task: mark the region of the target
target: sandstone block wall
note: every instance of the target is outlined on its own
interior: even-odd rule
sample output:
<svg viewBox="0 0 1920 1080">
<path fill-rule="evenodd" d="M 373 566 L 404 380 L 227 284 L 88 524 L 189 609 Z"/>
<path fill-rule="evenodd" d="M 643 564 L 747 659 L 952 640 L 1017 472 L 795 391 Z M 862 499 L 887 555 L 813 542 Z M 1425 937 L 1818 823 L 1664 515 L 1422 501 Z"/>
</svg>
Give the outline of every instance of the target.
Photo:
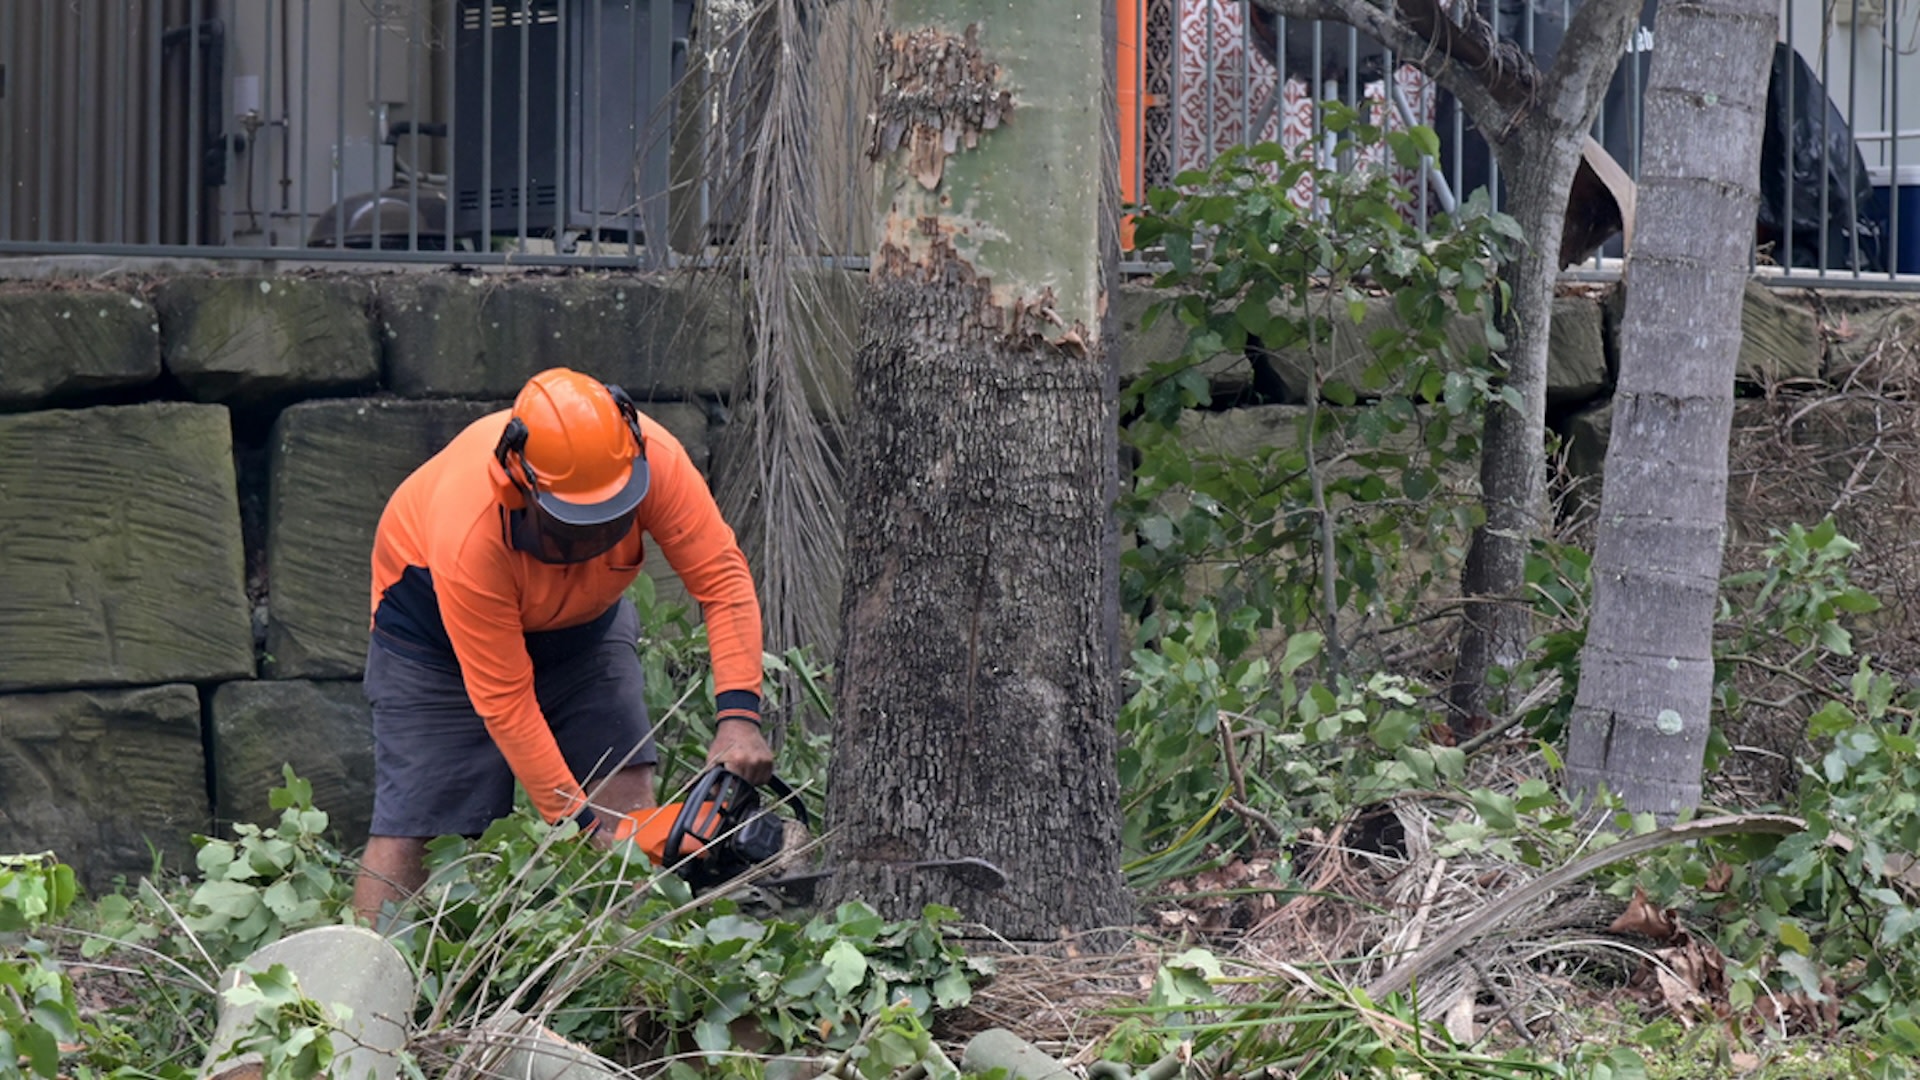
<svg viewBox="0 0 1920 1080">
<path fill-rule="evenodd" d="M 155 856 L 178 868 L 190 857 L 189 836 L 242 820 L 271 822 L 265 795 L 288 763 L 311 782 L 348 848 L 361 841 L 370 811 L 371 729 L 358 681 L 366 645 L 371 537 L 385 499 L 410 470 L 473 419 L 502 405 L 533 372 L 569 365 L 624 385 L 704 464 L 725 447 L 729 396 L 742 373 L 745 333 L 738 304 L 674 281 L 626 274 L 438 271 L 356 275 L 200 273 L 0 283 L 0 852 L 55 850 L 95 887 L 148 871 Z M 1596 465 L 1603 440 L 1620 304 L 1598 290 L 1564 297 L 1556 311 L 1552 379 L 1554 421 Z M 1293 436 L 1305 380 L 1296 357 L 1216 356 L 1205 365 L 1217 407 L 1246 413 L 1196 418 L 1193 436 L 1211 446 L 1260 446 Z M 1742 379 L 1815 378 L 1863 342 L 1834 334 L 1811 301 L 1754 290 Z M 1140 330 L 1151 290 L 1127 285 L 1115 297 L 1114 333 L 1124 380 L 1179 350 L 1185 331 L 1171 318 Z M 849 348 L 863 279 L 845 274 L 828 290 L 842 323 L 804 330 Z M 678 586 L 656 553 L 648 568 L 669 596 Z"/>
<path fill-rule="evenodd" d="M 505 404 L 533 372 L 564 364 L 623 385 L 706 466 L 743 361 L 738 310 L 710 288 L 635 275 L 435 272 L 384 274 L 203 274 L 0 283 L 0 852 L 56 850 L 94 887 L 149 871 L 156 856 L 176 869 L 190 865 L 189 837 L 238 821 L 273 822 L 265 797 L 287 763 L 312 783 L 345 846 L 363 840 L 371 807 L 371 722 L 359 684 L 367 644 L 371 539 L 385 500 L 406 475 L 470 422 Z M 656 552 L 648 568 L 668 598 L 685 594 Z"/>
</svg>

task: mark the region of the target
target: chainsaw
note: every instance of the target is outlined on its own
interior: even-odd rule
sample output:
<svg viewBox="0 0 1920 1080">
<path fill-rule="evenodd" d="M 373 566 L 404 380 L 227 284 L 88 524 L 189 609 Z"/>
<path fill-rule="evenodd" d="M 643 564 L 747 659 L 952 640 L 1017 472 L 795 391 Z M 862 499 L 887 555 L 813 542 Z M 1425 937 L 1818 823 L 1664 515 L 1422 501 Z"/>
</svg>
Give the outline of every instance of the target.
<svg viewBox="0 0 1920 1080">
<path fill-rule="evenodd" d="M 789 823 L 811 833 L 813 819 L 790 785 L 777 777 L 770 777 L 766 785 L 780 800 L 775 806 L 763 807 L 758 789 L 742 777 L 716 764 L 698 778 L 684 801 L 633 815 L 638 823 L 632 838 L 654 865 L 673 870 L 699 891 L 731 880 L 776 858 L 786 849 Z M 997 866 L 981 858 L 921 860 L 902 866 L 911 871 L 944 870 L 966 885 L 988 891 L 1004 887 L 1007 877 Z M 831 875 L 832 870 L 790 871 L 758 881 L 759 886 L 777 891 L 799 903 L 810 903 L 815 883 Z M 774 811 L 781 807 L 791 808 L 793 818 L 782 817 Z"/>
<path fill-rule="evenodd" d="M 778 856 L 786 845 L 787 819 L 762 806 L 758 789 L 740 776 L 717 764 L 698 777 L 685 801 L 634 814 L 637 824 L 632 839 L 656 866 L 672 869 L 698 890 L 730 880 Z M 812 818 L 786 781 L 771 776 L 766 785 L 791 809 L 801 828 L 811 831 Z"/>
</svg>

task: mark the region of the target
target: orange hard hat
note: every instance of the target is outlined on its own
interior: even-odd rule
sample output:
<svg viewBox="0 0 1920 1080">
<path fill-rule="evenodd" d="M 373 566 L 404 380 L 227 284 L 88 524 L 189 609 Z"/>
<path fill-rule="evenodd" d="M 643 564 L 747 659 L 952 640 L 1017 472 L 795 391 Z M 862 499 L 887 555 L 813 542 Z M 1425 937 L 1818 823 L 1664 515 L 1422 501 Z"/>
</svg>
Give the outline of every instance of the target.
<svg viewBox="0 0 1920 1080">
<path fill-rule="evenodd" d="M 647 492 L 649 477 L 635 405 L 623 391 L 584 374 L 557 367 L 534 375 L 517 395 L 496 455 L 517 488 L 546 515 L 561 526 L 597 526 L 631 515 Z"/>
</svg>

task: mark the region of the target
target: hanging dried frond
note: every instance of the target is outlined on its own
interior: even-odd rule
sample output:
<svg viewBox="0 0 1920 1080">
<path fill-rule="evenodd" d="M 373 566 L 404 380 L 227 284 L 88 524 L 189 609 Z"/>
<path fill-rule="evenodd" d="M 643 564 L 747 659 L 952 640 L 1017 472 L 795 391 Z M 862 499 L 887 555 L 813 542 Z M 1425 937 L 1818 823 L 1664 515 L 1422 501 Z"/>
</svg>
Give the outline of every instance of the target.
<svg viewBox="0 0 1920 1080">
<path fill-rule="evenodd" d="M 849 280 L 840 258 L 856 250 L 864 229 L 864 168 L 856 150 L 876 5 L 872 0 L 736 0 L 703 4 L 686 97 L 697 97 L 703 135 L 697 175 L 681 177 L 710 224 L 701 242 L 713 255 L 699 267 L 705 285 L 741 307 L 748 349 L 745 383 L 734 395 L 724 450 L 716 462 L 718 496 L 750 557 L 764 609 L 769 650 L 827 644 L 835 633 L 842 562 L 841 465 L 836 448 L 860 280 Z"/>
</svg>

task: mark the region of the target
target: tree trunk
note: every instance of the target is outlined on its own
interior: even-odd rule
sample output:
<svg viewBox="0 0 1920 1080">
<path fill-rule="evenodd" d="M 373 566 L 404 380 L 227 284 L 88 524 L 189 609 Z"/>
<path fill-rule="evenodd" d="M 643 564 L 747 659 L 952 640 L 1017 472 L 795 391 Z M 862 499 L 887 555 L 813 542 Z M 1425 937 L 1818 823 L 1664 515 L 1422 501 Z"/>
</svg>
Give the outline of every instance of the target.
<svg viewBox="0 0 1920 1080">
<path fill-rule="evenodd" d="M 860 897 L 892 916 L 916 914 L 929 901 L 949 904 L 1008 938 L 1034 940 L 1130 920 L 1121 873 L 1116 741 L 1118 631 L 1115 539 L 1109 511 L 1117 488 L 1115 380 L 1101 327 L 1116 254 L 1110 43 L 1110 6 L 1097 0 L 1010 4 L 980 0 L 895 0 L 872 149 L 883 169 L 879 237 L 855 369 L 855 412 L 850 426 L 847 567 L 828 819 L 833 832 L 826 903 Z M 909 869 L 915 860 L 984 857 L 1007 871 L 1006 888 L 984 893 L 954 875 Z"/>
<path fill-rule="evenodd" d="M 1509 211 L 1528 238 L 1528 246 L 1503 271 L 1512 296 L 1501 326 L 1507 338 L 1505 383 L 1519 393 L 1520 406 L 1492 403 L 1485 418 L 1481 451 L 1482 502 L 1487 519 L 1473 535 L 1462 577 L 1467 601 L 1449 698 L 1451 725 L 1461 734 L 1471 734 L 1490 711 L 1486 676 L 1490 665 L 1517 665 L 1531 636 L 1531 612 L 1523 592 L 1526 558 L 1545 521 L 1545 422 L 1551 316 L 1559 270 L 1559 244 L 1566 218 L 1567 199 L 1580 158 L 1583 130 L 1535 124 L 1518 133 L 1501 158 L 1511 177 Z"/>
<path fill-rule="evenodd" d="M 1569 739 L 1567 782 L 1574 794 L 1590 793 L 1603 783 L 1634 809 L 1669 818 L 1698 804 L 1713 680 L 1711 640 L 1724 530 L 1728 441 L 1750 239 L 1753 234 L 1769 54 L 1777 31 L 1772 0 L 1667 0 L 1659 10 L 1648 90 L 1636 247 L 1631 258 L 1612 440 L 1607 453 L 1593 573 L 1593 605 Z"/>
<path fill-rule="evenodd" d="M 1582 147 L 1641 7 L 1639 0 L 1580 0 L 1551 70 L 1542 73 L 1515 43 L 1497 40 L 1485 17 L 1439 0 L 1401 0 L 1384 6 L 1365 0 L 1253 0 L 1261 7 L 1291 16 L 1345 21 L 1388 45 L 1456 95 L 1491 144 L 1509 181 L 1507 210 L 1524 230 L 1530 248 L 1503 272 L 1512 292 L 1506 320 L 1508 383 L 1521 397 L 1518 407 L 1490 407 L 1482 442 L 1482 498 L 1487 520 L 1472 538 L 1462 583 L 1467 603 L 1448 695 L 1451 725 L 1464 733 L 1488 711 L 1488 667 L 1517 663 L 1532 632 L 1524 591 L 1525 558 L 1545 519 L 1545 397 L 1551 308 L 1563 250 L 1579 258 L 1606 233 L 1588 233 L 1606 214 L 1582 214 L 1582 243 L 1563 237 L 1569 195 L 1580 172 Z M 1596 197 L 1607 187 L 1597 170 L 1586 190 Z"/>
</svg>

